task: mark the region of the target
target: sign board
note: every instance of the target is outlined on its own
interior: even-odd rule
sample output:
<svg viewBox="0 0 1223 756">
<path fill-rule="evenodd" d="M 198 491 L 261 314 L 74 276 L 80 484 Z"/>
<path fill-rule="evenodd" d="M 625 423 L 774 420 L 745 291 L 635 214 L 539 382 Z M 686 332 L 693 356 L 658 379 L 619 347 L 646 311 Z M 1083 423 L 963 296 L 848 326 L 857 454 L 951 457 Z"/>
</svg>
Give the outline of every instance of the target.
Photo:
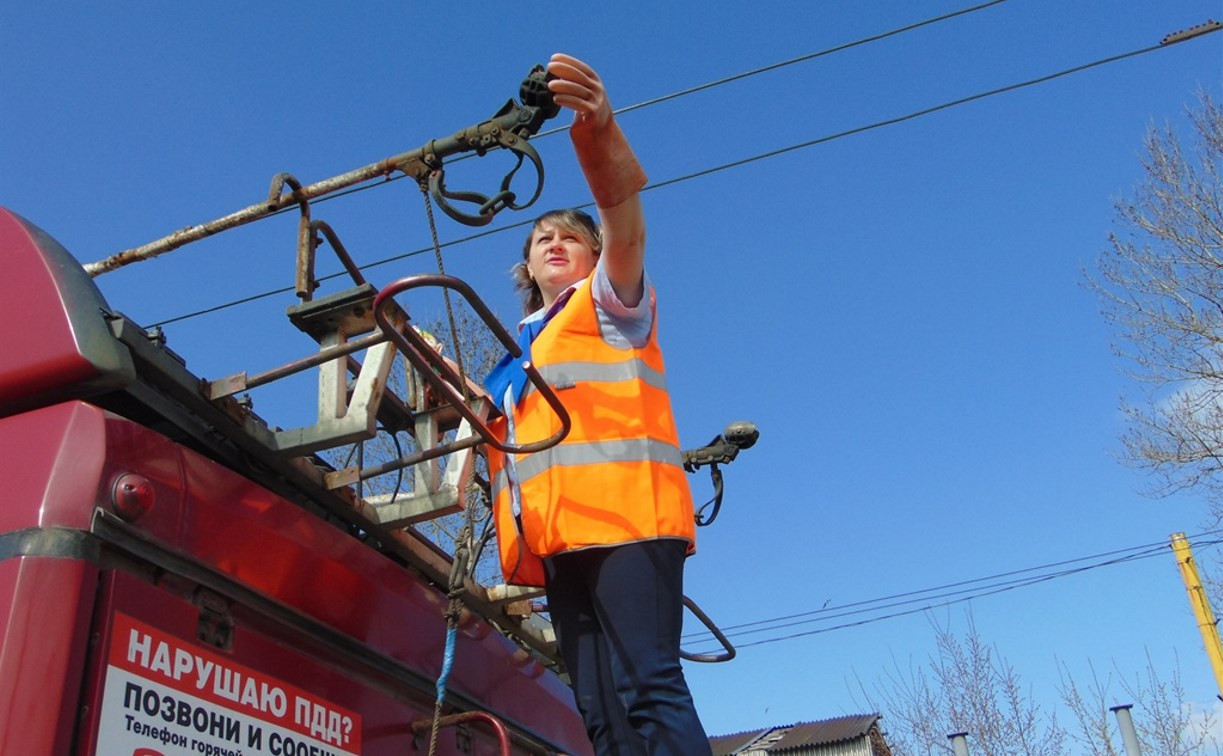
<svg viewBox="0 0 1223 756">
<path fill-rule="evenodd" d="M 355 756 L 361 753 L 361 720 L 358 714 L 287 683 L 240 664 L 207 647 L 184 641 L 121 613 L 115 614 L 102 703 L 97 753 L 101 756 L 199 756 Z"/>
</svg>

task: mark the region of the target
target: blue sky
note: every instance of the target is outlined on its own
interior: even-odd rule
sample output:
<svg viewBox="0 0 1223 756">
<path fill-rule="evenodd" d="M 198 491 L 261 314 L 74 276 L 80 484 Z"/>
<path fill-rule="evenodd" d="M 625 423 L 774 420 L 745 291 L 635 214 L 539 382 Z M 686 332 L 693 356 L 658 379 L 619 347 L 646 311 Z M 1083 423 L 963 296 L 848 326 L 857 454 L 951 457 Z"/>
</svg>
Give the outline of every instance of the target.
<svg viewBox="0 0 1223 756">
<path fill-rule="evenodd" d="M 1146 479 L 1118 463 L 1119 397 L 1129 389 L 1083 274 L 1107 244 L 1114 201 L 1137 183 L 1142 135 L 1152 122 L 1185 129 L 1184 111 L 1199 87 L 1221 96 L 1223 33 L 647 192 L 648 268 L 658 291 L 660 328 L 681 435 L 688 446 L 704 443 L 732 419 L 754 419 L 763 436 L 726 471 L 727 500 L 717 524 L 702 531 L 686 591 L 722 625 L 736 625 L 1156 542 L 1176 531 L 1198 532 L 1206 506 L 1191 495 L 1156 501 L 1140 495 Z M 276 172 L 290 171 L 307 184 L 404 151 L 491 116 L 533 64 L 562 49 L 595 65 L 615 106 L 626 106 L 971 6 L 973 2 L 539 3 L 448 12 L 418 3 L 161 3 L 5 3 L 0 16 L 0 202 L 42 227 L 87 262 L 258 202 Z M 653 182 L 661 182 L 1153 45 L 1166 34 L 1222 15 L 1218 0 L 1165 3 L 1010 0 L 964 16 L 625 114 L 620 119 Z M 1150 659 L 1165 674 L 1178 660 L 1189 698 L 1207 707 L 1217 694 L 1172 556 L 1164 554 L 934 610 L 933 618 L 963 627 L 965 607 L 1047 707 L 1057 708 L 1056 659 L 1085 677 L 1088 662 L 1132 676 Z M 872 686 L 894 662 L 919 664 L 934 650 L 930 616 L 917 614 L 745 649 L 731 664 L 689 667 L 689 678 L 708 730 L 719 733 L 861 711 L 855 679 Z M 144 325 L 292 284 L 295 220 L 286 215 L 97 279 L 113 307 Z M 282 317 L 290 294 L 167 325 L 170 346 L 205 378 L 265 369 L 310 352 L 313 344 Z M 420 193 L 404 181 L 317 206 L 361 265 L 429 247 Z M 520 250 L 522 231 L 512 230 L 447 248 L 446 270 L 468 281 L 508 321 L 518 312 L 506 272 Z M 524 215 L 498 217 L 494 229 L 548 208 L 589 202 L 565 136 L 536 140 L 548 172 L 542 199 Z M 314 411 L 309 381 L 256 397 L 256 411 L 286 427 Z M 454 165 L 448 185 L 488 192 L 505 155 Z M 427 252 L 366 272 L 374 283 L 436 268 Z M 469 236 L 471 230 L 441 219 L 443 242 Z M 433 316 L 441 304 L 425 297 L 408 308 Z"/>
</svg>

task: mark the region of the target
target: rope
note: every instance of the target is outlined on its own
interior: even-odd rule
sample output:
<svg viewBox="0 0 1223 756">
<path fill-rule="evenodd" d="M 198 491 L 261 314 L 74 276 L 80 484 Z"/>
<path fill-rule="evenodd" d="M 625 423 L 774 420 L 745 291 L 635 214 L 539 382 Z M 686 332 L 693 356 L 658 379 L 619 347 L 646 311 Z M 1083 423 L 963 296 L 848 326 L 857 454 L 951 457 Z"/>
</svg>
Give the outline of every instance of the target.
<svg viewBox="0 0 1223 756">
<path fill-rule="evenodd" d="M 462 385 L 460 389 L 465 400 L 470 399 L 456 323 L 452 308 L 449 289 L 442 287 L 443 295 L 452 344 L 454 349 L 455 359 Z M 426 183 L 422 180 L 419 185 L 424 201 L 438 271 L 439 275 L 445 275 L 444 263 L 428 188 Z"/>
<path fill-rule="evenodd" d="M 445 695 L 446 679 L 449 674 L 453 659 L 455 638 L 457 634 L 457 623 L 449 620 L 448 624 L 442 670 L 437 681 L 437 691 L 430 734 L 429 756 L 434 756 L 436 751 L 441 718 Z"/>
<path fill-rule="evenodd" d="M 469 552 L 468 545 L 473 533 L 471 510 L 468 506 L 468 518 L 460 534 L 449 579 L 448 594 L 449 601 L 445 615 L 447 627 L 442 664 L 436 684 L 436 693 L 430 737 L 429 756 L 435 756 L 441 716 L 444 704 L 447 681 L 453 665 L 458 623 L 463 606 L 462 597 L 465 590 L 464 582 Z"/>
<path fill-rule="evenodd" d="M 474 534 L 474 509 L 470 506 L 464 506 L 468 516 L 458 538 L 448 583 L 448 604 L 445 614 L 447 628 L 441 668 L 436 683 L 436 696 L 430 735 L 429 756 L 435 756 L 447 681 L 453 666 L 458 623 L 463 607 L 462 597 L 465 591 L 464 583 Z M 454 356 L 461 383 L 460 389 L 465 400 L 470 399 L 461 346 L 448 288 L 443 287 L 443 295 Z M 444 262 L 427 184 L 422 180 L 419 184 L 424 202 L 439 275 L 445 275 Z"/>
</svg>

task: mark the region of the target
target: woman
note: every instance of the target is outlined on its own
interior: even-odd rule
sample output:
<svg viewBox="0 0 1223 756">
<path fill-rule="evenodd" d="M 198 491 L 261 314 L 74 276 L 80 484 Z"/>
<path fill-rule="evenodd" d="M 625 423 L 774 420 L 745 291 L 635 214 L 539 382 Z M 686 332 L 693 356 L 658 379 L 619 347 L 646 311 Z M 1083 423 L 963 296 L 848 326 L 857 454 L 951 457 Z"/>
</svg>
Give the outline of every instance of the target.
<svg viewBox="0 0 1223 756">
<path fill-rule="evenodd" d="M 578 160 L 597 203 L 600 225 L 578 210 L 553 211 L 536 220 L 515 273 L 529 313 L 520 325 L 520 343 L 570 413 L 573 428 L 563 442 L 550 449 L 527 455 L 489 454 L 502 566 L 508 583 L 546 586 L 550 615 L 589 736 L 598 754 L 698 754 L 711 752 L 679 665 L 683 562 L 694 549 L 693 511 L 665 385 L 662 358 L 655 339 L 654 298 L 643 269 L 645 229 L 639 191 L 647 179 L 614 119 L 600 78 L 586 63 L 559 53 L 547 65 L 555 102 L 576 112 L 570 133 Z M 505 410 L 498 422 L 506 440 L 524 444 L 551 436 L 560 423 L 539 393 L 531 389 L 517 361 L 506 357 L 486 380 L 491 394 Z"/>
</svg>

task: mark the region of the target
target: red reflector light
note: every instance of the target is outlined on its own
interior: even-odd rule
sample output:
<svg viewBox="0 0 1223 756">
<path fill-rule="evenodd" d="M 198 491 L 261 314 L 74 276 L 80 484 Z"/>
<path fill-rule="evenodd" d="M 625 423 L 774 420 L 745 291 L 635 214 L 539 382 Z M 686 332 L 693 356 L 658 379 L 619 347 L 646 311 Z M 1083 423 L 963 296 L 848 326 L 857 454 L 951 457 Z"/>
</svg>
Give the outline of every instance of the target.
<svg viewBox="0 0 1223 756">
<path fill-rule="evenodd" d="M 128 473 L 119 476 L 115 481 L 112 491 L 112 504 L 115 511 L 123 520 L 131 522 L 136 520 L 148 512 L 154 502 L 155 496 L 152 484 L 148 479 L 142 476 Z"/>
</svg>

